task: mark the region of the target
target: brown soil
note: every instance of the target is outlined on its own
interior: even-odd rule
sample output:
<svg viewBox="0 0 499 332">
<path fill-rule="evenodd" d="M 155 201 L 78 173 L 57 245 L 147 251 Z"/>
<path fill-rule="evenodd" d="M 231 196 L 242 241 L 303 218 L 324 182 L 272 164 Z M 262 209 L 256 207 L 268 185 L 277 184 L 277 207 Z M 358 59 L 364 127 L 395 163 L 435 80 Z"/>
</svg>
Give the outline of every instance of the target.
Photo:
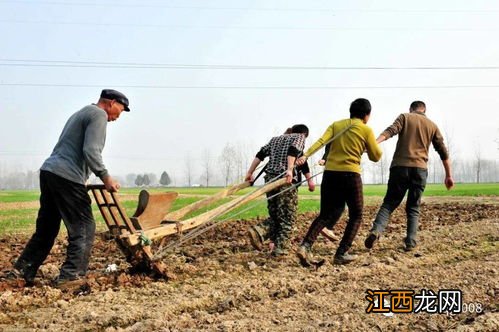
<svg viewBox="0 0 499 332">
<path fill-rule="evenodd" d="M 366 206 L 365 222 L 352 249 L 361 257 L 349 266 L 332 265 L 330 259 L 338 244 L 321 239 L 314 245 L 314 254 L 327 259 L 325 265 L 316 270 L 301 267 L 293 253 L 281 260 L 271 259 L 267 252 L 257 252 L 251 249 L 246 240 L 246 228 L 258 220 L 227 222 L 185 245 L 164 259 L 175 279 L 159 280 L 149 275 L 133 274 L 114 242 L 97 237 L 89 274 L 89 288 L 65 291 L 49 287 L 50 280 L 57 275 L 59 266 L 64 258 L 65 240 L 59 240 L 39 272 L 35 287 L 23 287 L 22 283 L 0 279 L 0 330 L 18 330 L 81 331 L 86 330 L 119 331 L 166 331 L 201 330 L 232 331 L 337 331 L 448 331 L 497 331 L 499 327 L 499 209 L 496 202 L 458 201 L 433 200 L 423 203 L 417 251 L 406 253 L 402 249 L 405 226 L 404 210 L 400 207 L 394 214 L 385 235 L 369 253 L 362 245 L 377 207 Z M 367 289 L 412 290 L 430 289 L 436 292 L 445 289 L 458 289 L 463 291 L 463 303 L 479 303 L 483 309 L 482 313 L 468 312 L 455 315 L 418 313 L 388 316 L 366 313 L 368 302 L 365 298 Z M 28 237 L 17 235 L 0 238 L 0 267 L 5 270 L 22 249 Z M 293 244 L 295 249 L 315 214 L 300 215 Z M 117 264 L 118 272 L 105 273 L 108 264 Z M 344 219 L 335 227 L 338 233 L 342 233 L 345 223 Z"/>
</svg>

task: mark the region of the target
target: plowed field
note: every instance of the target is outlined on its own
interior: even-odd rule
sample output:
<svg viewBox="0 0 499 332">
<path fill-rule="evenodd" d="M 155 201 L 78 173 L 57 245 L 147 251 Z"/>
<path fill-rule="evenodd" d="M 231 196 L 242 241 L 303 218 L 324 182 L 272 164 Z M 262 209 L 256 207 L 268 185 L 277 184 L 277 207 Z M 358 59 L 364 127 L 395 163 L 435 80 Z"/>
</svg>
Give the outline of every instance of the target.
<svg viewBox="0 0 499 332">
<path fill-rule="evenodd" d="M 173 278 L 169 280 L 157 279 L 149 275 L 133 274 L 114 242 L 97 237 L 90 266 L 89 287 L 75 291 L 62 291 L 49 286 L 64 258 L 65 241 L 61 238 L 40 270 L 34 287 L 25 287 L 20 283 L 0 279 L 0 329 L 8 331 L 24 330 L 73 331 L 91 330 L 110 331 L 174 331 L 197 330 L 236 331 L 392 331 L 499 331 L 499 199 L 483 201 L 449 200 L 444 198 L 428 200 L 423 204 L 417 250 L 404 253 L 405 219 L 403 207 L 395 211 L 386 233 L 371 251 L 364 249 L 363 242 L 378 206 L 366 206 L 365 221 L 356 239 L 353 250 L 361 258 L 347 266 L 332 265 L 331 259 L 338 243 L 319 238 L 313 249 L 315 254 L 327 260 L 318 270 L 301 267 L 293 252 L 283 259 L 272 259 L 267 252 L 257 252 L 249 246 L 246 235 L 246 228 L 259 220 L 238 220 L 221 225 L 179 248 L 164 259 Z M 461 290 L 465 311 L 459 314 L 415 313 L 386 315 L 379 313 L 365 313 L 369 303 L 366 297 L 368 290 L 433 290 Z M 18 256 L 29 237 L 17 235 L 0 237 L 0 268 L 8 269 L 12 260 Z M 298 244 L 315 214 L 301 215 L 294 233 L 294 248 Z M 341 234 L 346 223 L 343 219 L 334 230 Z M 110 263 L 118 265 L 115 272 L 105 272 Z"/>
</svg>

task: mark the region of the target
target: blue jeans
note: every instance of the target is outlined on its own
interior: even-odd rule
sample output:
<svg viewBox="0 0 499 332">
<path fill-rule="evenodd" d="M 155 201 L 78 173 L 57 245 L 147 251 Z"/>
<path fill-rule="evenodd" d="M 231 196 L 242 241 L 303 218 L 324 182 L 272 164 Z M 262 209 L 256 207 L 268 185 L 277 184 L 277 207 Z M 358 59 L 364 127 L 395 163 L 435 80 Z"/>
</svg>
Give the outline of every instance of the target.
<svg viewBox="0 0 499 332">
<path fill-rule="evenodd" d="M 66 259 L 61 268 L 59 277 L 63 279 L 73 279 L 86 274 L 95 233 L 95 223 L 91 208 L 91 200 L 84 185 L 72 182 L 47 171 L 40 171 L 40 207 L 36 223 L 36 230 L 27 244 L 14 266 L 24 272 L 25 277 L 34 278 L 38 269 L 48 255 L 59 232 L 62 219 L 67 229 L 68 235 L 68 243 Z"/>
<path fill-rule="evenodd" d="M 384 231 L 388 223 L 391 213 L 399 206 L 407 192 L 406 210 L 407 220 L 407 235 L 405 239 L 406 246 L 411 247 L 415 247 L 418 226 L 421 198 L 425 189 L 428 173 L 427 169 L 412 167 L 407 167 L 397 166 L 390 169 L 390 173 L 387 192 L 373 224 L 371 231 L 379 234 Z"/>
</svg>

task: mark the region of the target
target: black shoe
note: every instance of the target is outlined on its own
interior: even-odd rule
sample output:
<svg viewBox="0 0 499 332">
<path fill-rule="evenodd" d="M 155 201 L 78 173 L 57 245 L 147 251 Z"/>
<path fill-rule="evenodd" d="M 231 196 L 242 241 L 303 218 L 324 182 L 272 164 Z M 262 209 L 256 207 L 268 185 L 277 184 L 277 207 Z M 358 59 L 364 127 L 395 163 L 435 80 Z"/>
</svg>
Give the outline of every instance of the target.
<svg viewBox="0 0 499 332">
<path fill-rule="evenodd" d="M 252 226 L 248 228 L 248 233 L 250 242 L 254 249 L 261 251 L 263 250 L 264 240 L 262 235 L 258 226 Z"/>
<path fill-rule="evenodd" d="M 366 248 L 371 250 L 374 244 L 377 240 L 379 236 L 377 233 L 371 232 L 370 232 L 367 238 L 366 238 L 364 243 Z"/>
<path fill-rule="evenodd" d="M 416 247 L 411 245 L 405 245 L 404 250 L 405 251 L 407 252 L 414 251 Z"/>
<path fill-rule="evenodd" d="M 333 264 L 338 265 L 342 265 L 347 264 L 357 259 L 358 257 L 355 255 L 353 255 L 348 253 L 344 253 L 342 254 L 337 254 L 335 255 L 333 260 Z"/>
<path fill-rule="evenodd" d="M 408 241 L 407 238 L 404 238 L 404 242 L 405 246 L 404 249 L 407 253 L 408 252 L 415 250 L 417 244 L 415 240 Z"/>
<path fill-rule="evenodd" d="M 28 276 L 27 275 L 24 271 L 14 268 L 5 273 L 3 277 L 8 280 L 18 280 L 23 279 L 25 282 L 25 286 L 33 286 L 34 284 L 34 277 Z"/>
</svg>

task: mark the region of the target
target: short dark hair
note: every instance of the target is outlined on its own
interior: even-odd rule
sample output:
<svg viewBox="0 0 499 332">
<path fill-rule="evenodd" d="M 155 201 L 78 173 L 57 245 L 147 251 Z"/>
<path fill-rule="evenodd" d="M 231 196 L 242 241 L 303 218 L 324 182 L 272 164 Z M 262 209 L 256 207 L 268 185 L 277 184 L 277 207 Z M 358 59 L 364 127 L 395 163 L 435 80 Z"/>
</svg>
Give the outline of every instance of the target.
<svg viewBox="0 0 499 332">
<path fill-rule="evenodd" d="M 410 111 L 417 111 L 417 110 L 422 108 L 426 110 L 426 106 L 424 102 L 420 101 L 415 101 L 411 103 L 410 107 Z"/>
<path fill-rule="evenodd" d="M 305 135 L 307 138 L 309 134 L 309 130 L 307 126 L 303 124 L 297 124 L 291 127 L 291 133 L 298 133 L 305 134 Z"/>
<path fill-rule="evenodd" d="M 350 118 L 356 118 L 363 119 L 367 114 L 368 116 L 371 112 L 371 105 L 369 101 L 369 100 L 362 98 L 358 98 L 351 103 L 350 108 Z"/>
</svg>

